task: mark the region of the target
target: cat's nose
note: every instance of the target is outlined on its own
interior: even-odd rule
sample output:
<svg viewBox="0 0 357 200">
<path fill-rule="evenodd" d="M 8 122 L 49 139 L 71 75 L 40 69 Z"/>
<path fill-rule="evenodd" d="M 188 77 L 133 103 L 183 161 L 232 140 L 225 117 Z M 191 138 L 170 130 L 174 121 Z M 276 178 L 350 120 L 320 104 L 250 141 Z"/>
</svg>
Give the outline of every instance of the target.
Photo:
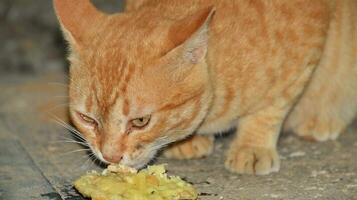
<svg viewBox="0 0 357 200">
<path fill-rule="evenodd" d="M 111 154 L 103 154 L 103 158 L 108 162 L 113 163 L 119 163 L 122 159 L 123 158 L 122 154 L 113 155 Z"/>
</svg>

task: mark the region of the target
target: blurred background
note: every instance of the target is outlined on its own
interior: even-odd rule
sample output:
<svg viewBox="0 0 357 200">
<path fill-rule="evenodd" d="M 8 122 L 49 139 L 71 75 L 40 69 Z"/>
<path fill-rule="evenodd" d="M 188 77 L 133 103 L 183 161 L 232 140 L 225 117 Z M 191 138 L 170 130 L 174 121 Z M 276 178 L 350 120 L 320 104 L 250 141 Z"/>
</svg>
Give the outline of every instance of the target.
<svg viewBox="0 0 357 200">
<path fill-rule="evenodd" d="M 66 52 L 66 45 L 62 38 L 61 32 L 59 28 L 57 20 L 53 10 L 52 1 L 48 0 L 31 1 L 27 0 L 0 0 L 0 74 L 14 73 L 31 74 L 43 74 L 51 72 L 66 72 L 67 63 L 65 58 Z M 99 8 L 104 11 L 109 13 L 121 11 L 123 7 L 123 0 L 93 0 L 92 2 Z"/>
</svg>

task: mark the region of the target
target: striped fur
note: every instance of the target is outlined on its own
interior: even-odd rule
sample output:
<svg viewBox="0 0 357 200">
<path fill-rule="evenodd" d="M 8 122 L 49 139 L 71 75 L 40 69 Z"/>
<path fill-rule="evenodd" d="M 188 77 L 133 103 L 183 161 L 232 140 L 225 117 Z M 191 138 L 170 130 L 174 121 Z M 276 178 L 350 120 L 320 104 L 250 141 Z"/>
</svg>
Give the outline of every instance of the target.
<svg viewBox="0 0 357 200">
<path fill-rule="evenodd" d="M 236 173 L 263 174 L 278 171 L 280 166 L 276 145 L 282 126 L 304 137 L 320 141 L 336 138 L 355 116 L 357 108 L 357 62 L 356 58 L 357 38 L 357 28 L 356 1 L 307 0 L 275 1 L 251 0 L 205 0 L 187 1 L 165 0 L 128 0 L 125 13 L 107 15 L 96 10 L 89 0 L 54 0 L 55 8 L 65 36 L 71 47 L 70 89 L 71 115 L 74 123 L 91 145 L 97 156 L 105 162 L 117 162 L 139 168 L 153 158 L 157 150 L 170 143 L 170 147 L 165 152 L 165 156 L 183 159 L 202 157 L 211 154 L 214 143 L 213 135 L 238 126 L 237 134 L 227 152 L 226 168 Z M 129 125 L 132 119 L 138 118 L 151 115 L 150 123 L 143 129 L 134 129 Z M 77 113 L 81 113 L 95 120 L 96 126 L 88 126 Z"/>
</svg>

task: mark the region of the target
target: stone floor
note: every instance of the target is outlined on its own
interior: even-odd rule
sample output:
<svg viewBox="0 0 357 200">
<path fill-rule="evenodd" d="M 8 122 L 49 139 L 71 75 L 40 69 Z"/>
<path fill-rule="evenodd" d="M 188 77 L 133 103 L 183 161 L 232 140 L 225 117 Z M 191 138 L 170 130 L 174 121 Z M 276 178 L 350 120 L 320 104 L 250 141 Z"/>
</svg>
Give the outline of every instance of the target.
<svg viewBox="0 0 357 200">
<path fill-rule="evenodd" d="M 62 127 L 52 121 L 54 114 L 61 120 L 66 121 L 66 77 L 59 75 L 49 75 L 40 77 L 0 75 L 0 199 L 9 200 L 32 199 L 78 200 L 83 198 L 72 188 L 72 181 L 87 171 L 93 169 L 100 169 L 89 158 L 85 151 L 81 151 L 82 147 L 74 143 L 63 141 L 73 139 L 72 135 Z M 331 141 L 323 143 L 314 143 L 303 141 L 291 134 L 286 134 L 281 137 L 279 144 L 279 151 L 282 161 L 281 172 L 265 176 L 253 176 L 232 174 L 225 170 L 223 164 L 225 150 L 228 142 L 232 136 L 228 135 L 218 139 L 215 153 L 208 158 L 186 161 L 168 160 L 159 156 L 155 163 L 167 163 L 168 173 L 180 176 L 193 183 L 200 193 L 199 199 L 206 200 L 237 200 L 262 199 L 267 200 L 274 199 L 292 199 L 296 200 L 319 199 L 328 200 L 357 199 L 357 123 L 353 123 L 337 141 Z"/>
</svg>

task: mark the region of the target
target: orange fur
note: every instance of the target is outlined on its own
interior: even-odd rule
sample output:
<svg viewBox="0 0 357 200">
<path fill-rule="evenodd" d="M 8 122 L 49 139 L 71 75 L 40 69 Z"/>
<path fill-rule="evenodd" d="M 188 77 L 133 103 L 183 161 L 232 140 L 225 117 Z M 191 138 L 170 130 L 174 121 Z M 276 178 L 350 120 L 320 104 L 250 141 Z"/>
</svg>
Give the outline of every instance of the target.
<svg viewBox="0 0 357 200">
<path fill-rule="evenodd" d="M 117 162 L 139 168 L 146 164 L 155 154 L 158 149 L 172 142 L 179 141 L 168 148 L 164 155 L 185 159 L 203 156 L 210 154 L 213 144 L 212 134 L 219 133 L 238 125 L 238 133 L 227 153 L 226 168 L 232 171 L 242 173 L 267 174 L 278 170 L 280 165 L 276 144 L 284 121 L 290 112 L 286 127 L 294 130 L 300 135 L 320 140 L 334 139 L 353 118 L 357 109 L 356 97 L 357 69 L 355 51 L 357 45 L 345 42 L 356 39 L 356 14 L 351 11 L 357 6 L 353 0 L 340 1 L 314 0 L 269 1 L 255 0 L 203 0 L 189 1 L 167 0 L 132 0 L 126 2 L 126 12 L 113 15 L 108 15 L 95 10 L 88 0 L 54 0 L 56 11 L 64 33 L 71 46 L 70 90 L 71 114 L 74 123 L 83 134 L 98 157 L 105 162 Z M 151 115 L 150 120 L 145 127 L 139 129 L 132 126 L 132 120 Z M 82 113 L 94 121 L 83 120 L 78 113 Z M 325 79 L 332 80 L 326 84 Z"/>
<path fill-rule="evenodd" d="M 300 136 L 318 141 L 324 141 L 330 139 L 336 139 L 338 136 L 354 118 L 357 110 L 357 49 L 357 2 L 353 0 L 347 0 L 345 1 L 331 1 L 334 11 L 330 23 L 330 27 L 326 44 L 321 60 L 313 76 L 302 97 L 294 108 L 287 121 L 285 127 L 286 130 L 292 130 Z"/>
</svg>

